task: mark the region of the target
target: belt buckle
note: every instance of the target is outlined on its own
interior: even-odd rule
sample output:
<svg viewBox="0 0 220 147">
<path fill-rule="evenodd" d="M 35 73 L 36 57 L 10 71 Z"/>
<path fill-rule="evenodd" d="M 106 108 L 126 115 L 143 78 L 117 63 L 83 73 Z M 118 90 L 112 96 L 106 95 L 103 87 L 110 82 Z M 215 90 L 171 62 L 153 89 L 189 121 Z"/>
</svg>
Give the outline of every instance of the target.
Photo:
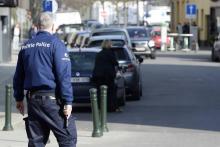
<svg viewBox="0 0 220 147">
<path fill-rule="evenodd" d="M 49 99 L 54 100 L 56 100 L 56 98 L 52 96 L 49 96 Z"/>
</svg>

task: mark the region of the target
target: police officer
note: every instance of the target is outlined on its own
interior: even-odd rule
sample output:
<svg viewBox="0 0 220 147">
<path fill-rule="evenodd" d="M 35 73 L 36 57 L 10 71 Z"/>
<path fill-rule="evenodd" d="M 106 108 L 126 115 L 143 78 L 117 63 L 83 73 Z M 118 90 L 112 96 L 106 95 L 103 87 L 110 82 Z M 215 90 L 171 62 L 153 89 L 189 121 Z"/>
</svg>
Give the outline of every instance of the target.
<svg viewBox="0 0 220 147">
<path fill-rule="evenodd" d="M 60 147 L 75 147 L 77 138 L 74 116 L 71 116 L 73 96 L 72 88 L 70 80 L 71 78 L 71 63 L 66 49 L 63 43 L 59 39 L 52 35 L 54 30 L 53 19 L 53 14 L 49 12 L 44 12 L 40 14 L 38 23 L 40 29 L 35 38 L 29 40 L 21 47 L 21 51 L 19 52 L 16 70 L 13 81 L 14 95 L 16 102 L 16 106 L 20 113 L 24 115 L 24 106 L 23 102 L 24 96 L 24 90 L 27 90 L 27 107 L 28 117 L 24 119 L 26 128 L 27 135 L 29 140 L 28 147 L 45 147 L 49 136 L 50 130 L 54 133 Z"/>
<path fill-rule="evenodd" d="M 108 111 L 118 111 L 120 110 L 118 106 L 116 95 L 116 87 L 114 82 L 116 75 L 116 69 L 118 65 L 118 63 L 115 54 L 111 48 L 112 43 L 111 42 L 110 40 L 104 40 L 102 44 L 102 50 L 98 53 L 97 53 L 95 61 L 95 66 L 93 72 L 93 79 L 96 84 L 96 86 L 98 90 L 98 95 L 100 96 L 100 86 L 102 85 L 106 85 L 108 86 L 107 97 L 107 103 Z M 99 99 L 99 105 L 100 103 L 100 97 Z"/>
</svg>

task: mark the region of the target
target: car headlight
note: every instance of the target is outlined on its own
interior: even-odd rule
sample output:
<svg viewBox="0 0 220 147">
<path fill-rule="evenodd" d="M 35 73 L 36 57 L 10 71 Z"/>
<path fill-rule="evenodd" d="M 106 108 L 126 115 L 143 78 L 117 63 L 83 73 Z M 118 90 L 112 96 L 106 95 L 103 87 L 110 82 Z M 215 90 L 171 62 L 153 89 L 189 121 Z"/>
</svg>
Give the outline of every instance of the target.
<svg viewBox="0 0 220 147">
<path fill-rule="evenodd" d="M 148 43 L 149 48 L 150 47 L 154 47 L 155 46 L 155 42 L 152 40 L 151 39 Z"/>
</svg>

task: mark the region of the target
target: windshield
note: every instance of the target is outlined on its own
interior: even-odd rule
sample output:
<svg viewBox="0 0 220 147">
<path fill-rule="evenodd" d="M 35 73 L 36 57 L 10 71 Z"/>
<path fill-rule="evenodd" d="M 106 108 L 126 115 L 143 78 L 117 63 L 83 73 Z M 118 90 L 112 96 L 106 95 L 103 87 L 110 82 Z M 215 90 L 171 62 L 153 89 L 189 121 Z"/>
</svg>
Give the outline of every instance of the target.
<svg viewBox="0 0 220 147">
<path fill-rule="evenodd" d="M 127 52 L 124 48 L 113 48 L 113 50 L 115 54 L 118 61 L 125 61 L 129 60 L 129 56 Z"/>
<path fill-rule="evenodd" d="M 132 29 L 127 29 L 128 31 L 129 36 L 132 38 L 148 38 L 149 36 L 149 34 L 146 29 L 139 29 L 136 28 Z"/>
<path fill-rule="evenodd" d="M 110 35 L 124 35 L 126 34 L 122 31 L 110 31 L 108 32 L 97 32 L 92 35 L 93 36 L 97 36 Z"/>
<path fill-rule="evenodd" d="M 124 40 L 111 40 L 113 48 L 114 47 L 123 47 L 125 44 Z M 91 41 L 88 46 L 89 47 L 101 47 L 103 40 L 94 40 L 96 41 Z"/>
<path fill-rule="evenodd" d="M 72 68 L 72 72 L 81 71 L 92 71 L 94 67 L 95 58 L 96 54 L 95 52 L 70 52 L 69 54 L 71 61 Z"/>
</svg>

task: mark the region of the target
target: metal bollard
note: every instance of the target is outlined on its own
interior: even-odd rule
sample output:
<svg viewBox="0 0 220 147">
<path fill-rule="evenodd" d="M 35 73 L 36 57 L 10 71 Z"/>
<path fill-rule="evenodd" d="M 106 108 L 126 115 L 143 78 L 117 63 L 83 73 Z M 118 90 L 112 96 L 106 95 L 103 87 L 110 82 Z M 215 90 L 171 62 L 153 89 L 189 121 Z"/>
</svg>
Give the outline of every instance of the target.
<svg viewBox="0 0 220 147">
<path fill-rule="evenodd" d="M 93 123 L 93 128 L 92 137 L 100 137 L 104 134 L 103 133 L 100 127 L 100 119 L 98 107 L 97 96 L 97 89 L 93 88 L 92 88 L 88 91 L 90 91 L 90 96 L 92 109 Z"/>
<path fill-rule="evenodd" d="M 101 111 L 101 128 L 103 132 L 107 132 L 109 131 L 107 125 L 107 87 L 106 85 L 102 85 L 101 87 L 100 85 L 101 95 L 101 107 L 100 105 L 101 109 L 100 107 Z"/>
<path fill-rule="evenodd" d="M 7 86 L 6 84 L 6 92 L 5 107 L 5 126 L 3 127 L 3 131 L 8 131 L 13 130 L 13 128 L 11 124 L 11 103 L 12 91 L 12 87 L 9 83 Z"/>
</svg>

